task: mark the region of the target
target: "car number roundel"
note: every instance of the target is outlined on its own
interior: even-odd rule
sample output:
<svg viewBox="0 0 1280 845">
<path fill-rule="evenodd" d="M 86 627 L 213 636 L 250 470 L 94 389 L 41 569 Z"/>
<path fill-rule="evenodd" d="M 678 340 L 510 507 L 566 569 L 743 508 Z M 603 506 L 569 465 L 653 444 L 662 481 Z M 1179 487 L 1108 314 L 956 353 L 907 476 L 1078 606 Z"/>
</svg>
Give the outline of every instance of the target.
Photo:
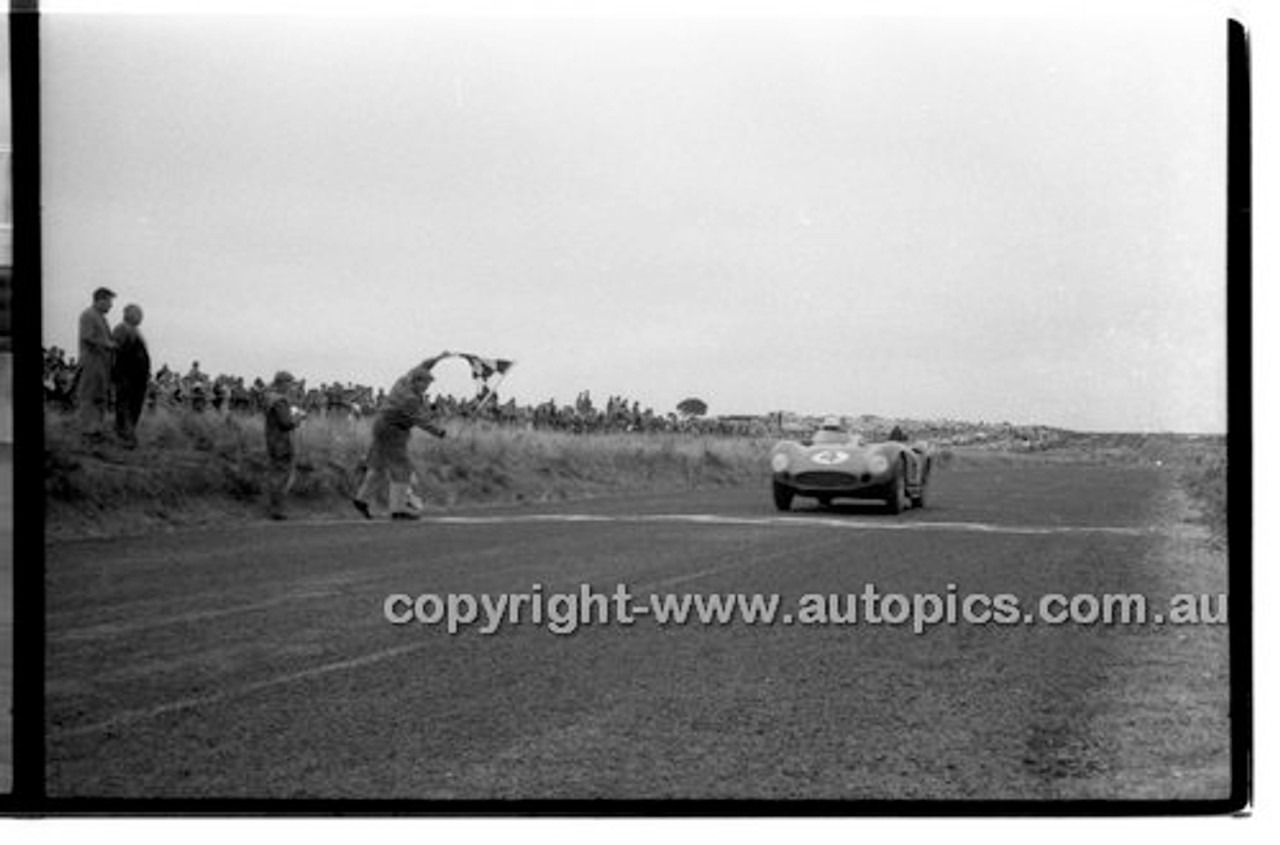
<svg viewBox="0 0 1280 845">
<path fill-rule="evenodd" d="M 811 460 L 815 463 L 823 465 L 832 465 L 845 462 L 851 456 L 848 452 L 837 450 L 824 450 L 811 455 Z"/>
</svg>

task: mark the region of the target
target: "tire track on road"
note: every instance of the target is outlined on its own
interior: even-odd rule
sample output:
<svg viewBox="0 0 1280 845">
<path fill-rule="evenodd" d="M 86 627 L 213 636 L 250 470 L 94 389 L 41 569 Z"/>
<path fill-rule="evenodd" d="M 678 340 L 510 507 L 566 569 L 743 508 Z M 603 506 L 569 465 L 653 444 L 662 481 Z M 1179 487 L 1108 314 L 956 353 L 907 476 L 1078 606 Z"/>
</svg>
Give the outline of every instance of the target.
<svg viewBox="0 0 1280 845">
<path fill-rule="evenodd" d="M 772 526 L 833 528 L 838 530 L 947 531 L 1018 535 L 1061 535 L 1099 534 L 1115 536 L 1142 536 L 1158 533 L 1157 529 L 1113 526 L 1010 526 L 985 523 L 851 520 L 837 517 L 782 516 L 772 517 L 742 517 L 711 514 L 604 515 L 568 513 L 500 516 L 453 516 L 425 517 L 419 524 L 433 525 L 486 526 L 510 524 L 580 523 L 601 524 L 687 524 L 717 526 L 768 527 Z M 105 622 L 53 631 L 47 635 L 50 642 L 82 640 L 177 624 L 188 624 L 270 609 L 293 602 L 327 598 L 336 594 L 338 588 L 380 581 L 388 574 L 386 569 L 367 576 L 341 579 L 341 585 L 330 585 L 332 578 L 318 580 L 304 588 L 277 598 L 146 619 Z M 295 522 L 288 527 L 303 525 L 329 526 L 336 524 L 368 525 L 366 520 Z M 51 622 L 76 612 L 63 611 L 46 616 Z M 170 605 L 171 599 L 150 600 L 149 604 Z"/>
<path fill-rule="evenodd" d="M 437 638 L 429 637 L 410 643 L 389 647 L 355 657 L 346 658 L 252 682 L 241 684 L 208 694 L 181 698 L 146 707 L 126 710 L 108 718 L 77 726 L 49 728 L 47 735 L 49 740 L 62 740 L 111 731 L 117 728 L 178 712 L 207 706 L 302 681 L 369 666 L 418 652 L 438 645 Z M 756 553 L 744 558 L 737 558 L 726 564 L 638 583 L 631 589 L 639 593 L 775 561 L 780 558 L 795 559 L 798 554 L 813 553 L 816 548 L 830 544 L 831 538 L 823 537 L 805 547 L 790 545 L 769 554 Z"/>
</svg>

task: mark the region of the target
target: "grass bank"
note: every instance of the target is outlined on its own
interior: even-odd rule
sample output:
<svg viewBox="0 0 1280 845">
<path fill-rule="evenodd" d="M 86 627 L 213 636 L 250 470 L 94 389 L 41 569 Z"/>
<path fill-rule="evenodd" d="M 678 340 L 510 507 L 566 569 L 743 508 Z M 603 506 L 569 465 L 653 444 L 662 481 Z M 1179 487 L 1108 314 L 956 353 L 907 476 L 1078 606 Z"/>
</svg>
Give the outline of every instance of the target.
<svg viewBox="0 0 1280 845">
<path fill-rule="evenodd" d="M 1227 520 L 1228 508 L 1227 485 L 1227 455 L 1224 447 L 1220 449 L 1208 450 L 1189 457 L 1180 468 L 1180 479 L 1183 489 L 1189 493 L 1200 513 L 1199 519 L 1209 528 L 1215 543 L 1225 547 L 1227 539 Z"/>
<path fill-rule="evenodd" d="M 1066 433 L 1062 440 L 1049 449 L 1032 451 L 1012 451 L 974 446 L 945 447 L 935 453 L 938 466 L 972 467 L 976 468 L 1066 464 L 1093 464 L 1101 466 L 1138 466 L 1157 467 L 1173 473 L 1177 484 L 1189 495 L 1198 512 L 1198 520 L 1208 528 L 1215 544 L 1225 547 L 1227 534 L 1227 475 L 1228 459 L 1225 437 L 1165 434 Z"/>
<path fill-rule="evenodd" d="M 262 418 L 176 412 L 163 409 L 144 415 L 135 451 L 111 445 L 90 449 L 82 446 L 73 418 L 58 414 L 46 415 L 45 478 L 47 535 L 53 538 L 115 535 L 167 526 L 209 524 L 263 516 L 267 462 Z M 418 475 L 416 490 L 430 509 L 480 504 L 535 503 L 624 493 L 672 491 L 765 482 L 769 440 L 673 434 L 584 434 L 506 429 L 479 424 L 453 423 L 443 441 L 416 433 L 409 450 Z M 290 511 L 298 516 L 353 515 L 349 504 L 372 433 L 369 420 L 314 418 L 305 422 L 297 435 L 298 471 L 290 497 Z"/>
<path fill-rule="evenodd" d="M 111 445 L 92 450 L 82 447 L 73 417 L 55 413 L 46 416 L 45 480 L 48 536 L 55 538 L 113 535 L 181 525 L 215 524 L 263 517 L 266 458 L 262 417 L 159 411 L 144 415 L 138 449 L 130 451 Z M 415 488 L 430 510 L 469 505 L 537 503 L 602 496 L 767 483 L 768 454 L 774 439 L 685 434 L 570 433 L 499 428 L 483 423 L 454 422 L 443 441 L 416 433 L 409 449 L 419 477 Z M 1226 543 L 1226 457 L 1225 439 L 1168 435 L 1070 433 L 1052 448 L 1029 451 L 983 446 L 945 446 L 935 451 L 936 467 L 1009 467 L 1071 463 L 1160 466 L 1172 472 L 1194 501 L 1216 541 Z M 349 504 L 371 436 L 371 421 L 319 417 L 306 421 L 298 433 L 298 472 L 288 507 L 297 516 L 353 515 Z"/>
</svg>

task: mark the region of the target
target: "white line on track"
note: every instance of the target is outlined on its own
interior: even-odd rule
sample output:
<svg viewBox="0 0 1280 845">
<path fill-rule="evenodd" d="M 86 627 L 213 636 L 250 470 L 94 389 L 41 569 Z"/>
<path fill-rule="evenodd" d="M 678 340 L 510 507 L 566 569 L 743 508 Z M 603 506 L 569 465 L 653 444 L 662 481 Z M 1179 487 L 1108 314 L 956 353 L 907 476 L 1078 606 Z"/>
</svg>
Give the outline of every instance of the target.
<svg viewBox="0 0 1280 845">
<path fill-rule="evenodd" d="M 435 638 L 426 639 L 388 648 L 356 657 L 339 660 L 250 683 L 227 687 L 217 692 L 174 700 L 144 708 L 123 711 L 111 717 L 87 724 L 52 729 L 47 733 L 48 738 L 58 740 L 108 732 L 127 725 L 182 711 L 215 704 L 279 686 L 378 663 L 423 650 L 429 647 L 438 646 L 439 640 Z M 637 584 L 631 588 L 636 594 L 676 585 L 723 572 L 759 565 L 763 559 L 792 554 L 789 550 L 776 554 L 739 559 L 727 564 Z"/>
<path fill-rule="evenodd" d="M 836 517 L 786 516 L 764 517 L 740 517 L 709 514 L 606 515 L 565 513 L 480 516 L 454 516 L 422 517 L 417 524 L 484 525 L 519 523 L 570 523 L 574 522 L 647 524 L 660 523 L 796 527 L 813 526 L 850 530 L 954 531 L 1024 535 L 1084 534 L 1095 533 L 1130 536 L 1152 534 L 1154 529 L 1144 528 L 1096 526 L 1024 526 L 981 523 L 860 520 Z M 51 729 L 49 739 L 62 739 L 109 731 L 125 725 L 207 705 L 282 685 L 377 663 L 421 650 L 435 643 L 432 638 L 334 662 L 247 684 L 230 687 L 215 693 L 171 701 L 151 707 L 124 711 L 110 718 L 79 726 Z M 634 587 L 638 590 L 666 587 L 747 565 L 744 561 L 671 577 Z M 365 520 L 317 520 L 267 524 L 307 524 L 322 525 L 345 524 L 370 524 Z M 206 611 L 203 615 L 212 616 L 258 608 L 275 602 L 263 602 L 248 608 L 243 606 L 219 611 Z M 285 600 L 314 597 L 318 594 L 294 594 Z"/>
<path fill-rule="evenodd" d="M 1143 527 L 1048 525 L 1008 525 L 991 523 L 895 520 L 874 520 L 799 515 L 787 516 L 749 517 L 712 514 L 628 514 L 622 515 L 559 513 L 555 514 L 524 514 L 481 516 L 423 516 L 415 522 L 402 525 L 479 525 L 557 523 L 691 524 L 795 527 L 824 527 L 844 530 L 895 531 L 939 531 L 1023 535 L 1100 534 L 1127 536 L 1142 536 L 1156 533 L 1155 529 Z M 308 520 L 289 523 L 263 523 L 277 526 L 305 524 L 318 526 L 351 524 L 356 525 L 375 524 L 365 520 Z"/>
<path fill-rule="evenodd" d="M 160 617 L 136 617 L 123 621 L 102 623 L 50 632 L 45 635 L 48 642 L 92 640 L 177 624 L 192 624 L 244 613 L 270 609 L 301 600 L 327 598 L 339 593 L 333 589 L 314 589 L 295 591 L 275 598 L 223 608 L 196 611 Z"/>
<path fill-rule="evenodd" d="M 251 683 L 230 687 L 215 693 L 171 701 L 151 707 L 124 711 L 110 718 L 89 724 L 53 729 L 48 733 L 49 739 L 61 739 L 109 731 L 125 725 L 161 716 L 170 713 L 199 707 L 282 685 L 377 663 L 439 644 L 437 640 L 429 638 L 348 659 L 329 663 Z"/>
</svg>

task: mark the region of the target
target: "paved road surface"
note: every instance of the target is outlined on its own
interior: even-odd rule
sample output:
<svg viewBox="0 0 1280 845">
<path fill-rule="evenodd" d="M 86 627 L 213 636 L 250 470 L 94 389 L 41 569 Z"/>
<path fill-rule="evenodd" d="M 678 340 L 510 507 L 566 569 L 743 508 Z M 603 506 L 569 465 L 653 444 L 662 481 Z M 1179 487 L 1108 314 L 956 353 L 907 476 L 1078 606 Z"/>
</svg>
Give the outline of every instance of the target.
<svg viewBox="0 0 1280 845">
<path fill-rule="evenodd" d="M 938 625 L 917 636 L 907 626 L 686 625 L 591 626 L 565 637 L 528 623 L 487 636 L 384 621 L 383 602 L 389 593 L 577 592 L 584 582 L 607 594 L 623 583 L 637 597 L 666 593 L 778 593 L 787 610 L 804 594 L 895 593 L 1016 593 L 1028 607 L 1044 593 L 1141 592 L 1160 602 L 1177 593 L 1225 593 L 1225 570 L 1177 518 L 1181 501 L 1161 470 L 1065 466 L 940 472 L 929 509 L 893 517 L 857 505 L 777 515 L 760 489 L 452 513 L 424 523 L 288 523 L 51 546 L 47 566 L 47 775 L 50 794 L 95 796 L 513 798 L 1222 798 L 1227 795 L 1226 627 Z"/>
</svg>

